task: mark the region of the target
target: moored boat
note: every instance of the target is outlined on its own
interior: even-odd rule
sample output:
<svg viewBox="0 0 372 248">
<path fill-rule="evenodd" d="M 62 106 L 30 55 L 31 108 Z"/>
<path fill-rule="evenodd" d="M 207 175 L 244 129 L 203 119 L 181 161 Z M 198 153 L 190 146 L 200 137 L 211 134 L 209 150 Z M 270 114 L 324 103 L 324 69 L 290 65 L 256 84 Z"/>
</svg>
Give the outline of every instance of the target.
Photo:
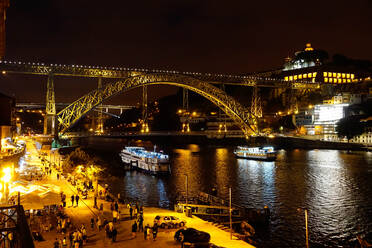
<svg viewBox="0 0 372 248">
<path fill-rule="evenodd" d="M 154 152 L 145 150 L 145 148 L 141 147 L 125 147 L 120 153 L 123 162 L 130 165 L 133 168 L 137 169 L 154 174 L 166 174 L 170 172 L 169 163 L 169 156 L 160 152 L 152 151 Z"/>
<path fill-rule="evenodd" d="M 234 153 L 238 158 L 242 158 L 258 160 L 274 161 L 275 160 L 277 155 L 276 152 L 273 147 L 251 147 L 243 146 L 239 146 L 235 149 Z"/>
</svg>

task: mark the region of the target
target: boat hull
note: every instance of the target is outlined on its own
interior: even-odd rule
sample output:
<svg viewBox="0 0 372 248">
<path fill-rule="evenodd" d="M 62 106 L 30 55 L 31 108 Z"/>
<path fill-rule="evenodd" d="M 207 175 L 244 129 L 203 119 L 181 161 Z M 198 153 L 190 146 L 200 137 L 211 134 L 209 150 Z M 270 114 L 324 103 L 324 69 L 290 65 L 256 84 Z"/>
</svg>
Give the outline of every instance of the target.
<svg viewBox="0 0 372 248">
<path fill-rule="evenodd" d="M 238 158 L 245 159 L 253 160 L 268 161 L 275 161 L 276 159 L 276 155 L 274 156 L 268 156 L 262 157 L 251 155 L 245 156 L 236 154 L 234 155 Z"/>
</svg>

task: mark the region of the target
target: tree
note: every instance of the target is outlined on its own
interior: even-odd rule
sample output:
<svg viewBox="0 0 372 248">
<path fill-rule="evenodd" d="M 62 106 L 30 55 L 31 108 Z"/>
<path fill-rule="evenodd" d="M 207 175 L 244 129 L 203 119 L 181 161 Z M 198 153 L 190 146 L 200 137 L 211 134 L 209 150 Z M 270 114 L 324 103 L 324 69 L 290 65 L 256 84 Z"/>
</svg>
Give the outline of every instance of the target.
<svg viewBox="0 0 372 248">
<path fill-rule="evenodd" d="M 364 132 L 364 127 L 363 123 L 360 122 L 361 116 L 349 116 L 344 118 L 343 118 L 337 123 L 336 130 L 338 134 L 338 137 L 342 138 L 346 137 L 348 141 L 348 142 L 354 137 L 360 135 Z"/>
<path fill-rule="evenodd" d="M 79 165 L 87 165 L 92 164 L 95 162 L 94 159 L 89 156 L 89 154 L 88 154 L 79 148 L 78 148 L 69 154 L 65 160 L 62 165 L 62 168 L 65 173 L 72 173 L 70 172 L 74 171 L 75 167 Z"/>
</svg>

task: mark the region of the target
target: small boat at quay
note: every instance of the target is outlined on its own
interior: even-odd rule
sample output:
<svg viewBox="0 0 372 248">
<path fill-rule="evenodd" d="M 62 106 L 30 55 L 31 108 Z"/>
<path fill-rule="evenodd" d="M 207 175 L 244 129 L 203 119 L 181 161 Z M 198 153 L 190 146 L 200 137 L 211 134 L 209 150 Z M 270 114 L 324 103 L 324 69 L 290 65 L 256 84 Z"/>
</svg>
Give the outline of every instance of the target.
<svg viewBox="0 0 372 248">
<path fill-rule="evenodd" d="M 145 148 L 141 147 L 128 146 L 123 149 L 120 153 L 122 160 L 125 164 L 129 164 L 132 168 L 147 172 L 153 174 L 166 174 L 170 173 L 169 160 L 169 156 L 160 152 L 156 152 L 154 147 L 154 151 L 147 151 Z"/>
<path fill-rule="evenodd" d="M 236 150 L 235 148 L 234 154 L 239 158 L 251 159 L 258 160 L 273 161 L 275 160 L 277 156 L 276 152 L 273 147 L 269 146 L 270 147 L 256 147 L 238 146 Z"/>
</svg>

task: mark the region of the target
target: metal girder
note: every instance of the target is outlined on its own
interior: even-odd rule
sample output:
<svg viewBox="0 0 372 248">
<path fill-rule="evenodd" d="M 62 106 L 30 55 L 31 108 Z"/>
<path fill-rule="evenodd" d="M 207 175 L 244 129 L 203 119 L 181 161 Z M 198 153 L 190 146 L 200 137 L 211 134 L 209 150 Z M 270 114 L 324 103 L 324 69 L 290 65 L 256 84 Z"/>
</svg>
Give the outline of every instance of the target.
<svg viewBox="0 0 372 248">
<path fill-rule="evenodd" d="M 82 97 L 57 114 L 58 121 L 61 126 L 61 133 L 65 132 L 68 128 L 75 124 L 76 122 L 104 100 L 121 92 L 129 90 L 138 87 L 155 84 L 162 84 L 178 86 L 195 92 L 206 98 L 223 110 L 229 117 L 239 125 L 246 136 L 252 133 L 256 133 L 256 117 L 250 114 L 248 110 L 230 96 L 220 89 L 210 84 L 191 77 L 173 74 L 144 74 L 126 78 L 126 79 L 109 84 L 104 85 L 101 89 L 94 90 Z"/>
<path fill-rule="evenodd" d="M 0 61 L 0 71 L 12 73 L 47 75 L 51 73 L 56 76 L 96 77 L 107 78 L 119 78 L 121 79 L 146 73 L 158 73 L 170 75 L 186 76 L 190 77 L 213 84 L 220 84 L 255 87 L 253 86 L 264 87 L 300 88 L 311 88 L 318 87 L 319 83 L 304 81 L 300 83 L 296 82 L 285 81 L 281 78 L 277 78 L 277 69 L 274 74 L 270 72 L 248 75 L 235 75 L 219 74 L 190 72 L 185 72 L 166 70 L 142 69 L 133 68 L 111 67 L 92 66 L 80 65 L 45 64 L 43 63 L 30 63 L 7 61 Z"/>
</svg>

